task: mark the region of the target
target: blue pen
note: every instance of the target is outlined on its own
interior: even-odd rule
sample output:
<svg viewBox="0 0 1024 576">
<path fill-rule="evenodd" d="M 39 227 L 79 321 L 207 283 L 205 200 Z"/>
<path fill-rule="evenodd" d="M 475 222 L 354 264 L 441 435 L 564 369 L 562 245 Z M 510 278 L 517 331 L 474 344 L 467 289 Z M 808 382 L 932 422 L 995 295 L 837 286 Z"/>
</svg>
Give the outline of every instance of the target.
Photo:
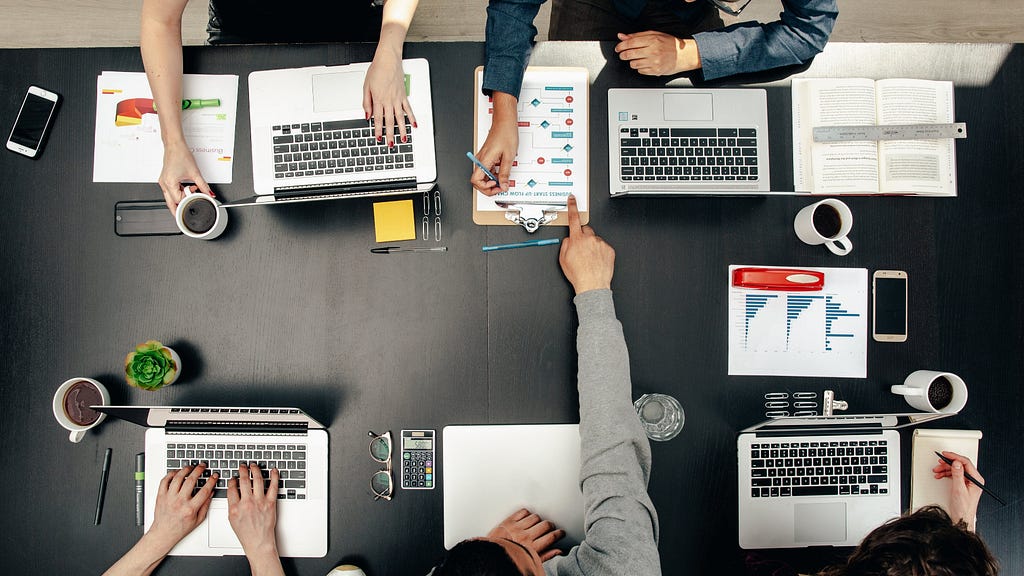
<svg viewBox="0 0 1024 576">
<path fill-rule="evenodd" d="M 486 176 L 487 176 L 493 181 L 497 182 L 497 179 L 494 174 L 490 172 L 472 152 L 467 152 L 466 155 L 473 163 L 483 171 Z"/>
<path fill-rule="evenodd" d="M 554 245 L 560 244 L 562 238 L 552 238 L 550 239 L 544 239 L 530 240 L 522 242 L 488 246 L 483 246 L 482 251 L 486 252 L 500 250 L 539 246 Z"/>
</svg>

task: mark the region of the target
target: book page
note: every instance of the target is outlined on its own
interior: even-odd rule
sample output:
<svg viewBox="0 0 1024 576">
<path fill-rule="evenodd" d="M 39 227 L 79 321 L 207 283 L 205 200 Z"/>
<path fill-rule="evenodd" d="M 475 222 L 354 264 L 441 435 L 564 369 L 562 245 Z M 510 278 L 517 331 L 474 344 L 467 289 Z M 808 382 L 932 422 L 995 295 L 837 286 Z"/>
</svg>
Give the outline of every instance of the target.
<svg viewBox="0 0 1024 576">
<path fill-rule="evenodd" d="M 953 139 L 929 140 L 892 140 L 879 142 L 880 170 L 880 190 L 885 193 L 912 193 L 956 196 L 955 145 Z M 879 125 L 950 123 L 954 121 L 953 100 L 953 84 L 947 81 L 890 79 L 877 81 L 877 120 Z"/>
<path fill-rule="evenodd" d="M 825 126 L 875 125 L 875 83 L 869 79 L 793 79 L 794 115 L 794 141 L 795 183 L 798 190 L 809 190 L 816 194 L 878 193 L 878 145 L 873 142 L 846 142 L 814 143 L 812 136 L 812 128 Z M 796 170 L 797 163 L 802 164 L 801 175 Z M 801 131 L 797 141 L 797 126 Z M 806 166 L 810 164 L 809 176 Z"/>
</svg>

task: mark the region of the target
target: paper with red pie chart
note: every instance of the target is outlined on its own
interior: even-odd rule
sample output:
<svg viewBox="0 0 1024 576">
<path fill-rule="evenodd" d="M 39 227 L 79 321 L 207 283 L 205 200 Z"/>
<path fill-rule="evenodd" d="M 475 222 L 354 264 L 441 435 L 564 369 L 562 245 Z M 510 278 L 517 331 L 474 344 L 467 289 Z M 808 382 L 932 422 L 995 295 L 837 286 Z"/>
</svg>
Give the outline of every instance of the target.
<svg viewBox="0 0 1024 576">
<path fill-rule="evenodd" d="M 509 191 L 489 197 L 477 191 L 476 210 L 483 212 L 506 212 L 506 208 L 496 205 L 497 201 L 564 204 L 569 194 L 575 194 L 580 212 L 588 211 L 589 164 L 589 76 L 586 68 L 565 68 L 529 67 L 526 71 L 518 101 L 519 149 L 511 171 Z M 491 124 L 493 105 L 490 97 L 479 95 L 476 99 L 476 150 L 486 140 Z M 483 68 L 477 70 L 476 87 L 482 86 Z"/>
</svg>

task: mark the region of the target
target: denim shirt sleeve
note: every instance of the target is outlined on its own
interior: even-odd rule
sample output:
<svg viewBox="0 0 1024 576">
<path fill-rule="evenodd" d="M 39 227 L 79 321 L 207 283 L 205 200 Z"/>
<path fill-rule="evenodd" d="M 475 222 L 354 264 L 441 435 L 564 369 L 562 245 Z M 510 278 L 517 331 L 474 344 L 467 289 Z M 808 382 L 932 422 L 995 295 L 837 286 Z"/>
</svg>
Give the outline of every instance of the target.
<svg viewBox="0 0 1024 576">
<path fill-rule="evenodd" d="M 719 30 L 698 33 L 694 35 L 700 54 L 704 79 L 709 80 L 741 73 L 756 72 L 778 67 L 805 63 L 823 50 L 833 28 L 838 13 L 837 0 L 783 0 L 783 10 L 778 21 L 766 24 L 754 22 L 739 23 Z"/>
<path fill-rule="evenodd" d="M 498 91 L 519 97 L 522 81 L 537 31 L 533 23 L 540 7 L 546 0 L 490 0 L 487 10 L 485 53 L 485 68 L 482 89 L 485 94 L 489 95 L 494 91 Z"/>
</svg>

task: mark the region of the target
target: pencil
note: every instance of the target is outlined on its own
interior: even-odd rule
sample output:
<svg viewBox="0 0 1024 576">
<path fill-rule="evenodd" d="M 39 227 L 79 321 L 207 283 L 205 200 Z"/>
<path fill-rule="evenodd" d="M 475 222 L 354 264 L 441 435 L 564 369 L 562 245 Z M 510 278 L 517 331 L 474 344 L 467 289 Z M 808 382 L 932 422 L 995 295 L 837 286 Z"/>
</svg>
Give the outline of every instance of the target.
<svg viewBox="0 0 1024 576">
<path fill-rule="evenodd" d="M 561 243 L 561 238 L 553 238 L 547 239 L 530 240 L 516 243 L 487 246 L 482 246 L 482 251 L 486 252 L 498 250 L 502 250 L 536 246 L 555 245 Z"/>
<path fill-rule="evenodd" d="M 988 494 L 1003 506 L 1007 505 L 1003 500 L 986 487 L 975 478 L 965 471 L 964 472 L 965 478 L 976 485 L 984 492 Z M 944 462 L 951 466 L 953 465 L 954 461 L 940 453 L 936 451 L 934 453 Z"/>
<path fill-rule="evenodd" d="M 102 468 L 94 519 L 94 525 L 99 525 L 100 522 L 109 472 L 112 449 L 108 447 L 105 452 L 104 460 Z"/>
</svg>

